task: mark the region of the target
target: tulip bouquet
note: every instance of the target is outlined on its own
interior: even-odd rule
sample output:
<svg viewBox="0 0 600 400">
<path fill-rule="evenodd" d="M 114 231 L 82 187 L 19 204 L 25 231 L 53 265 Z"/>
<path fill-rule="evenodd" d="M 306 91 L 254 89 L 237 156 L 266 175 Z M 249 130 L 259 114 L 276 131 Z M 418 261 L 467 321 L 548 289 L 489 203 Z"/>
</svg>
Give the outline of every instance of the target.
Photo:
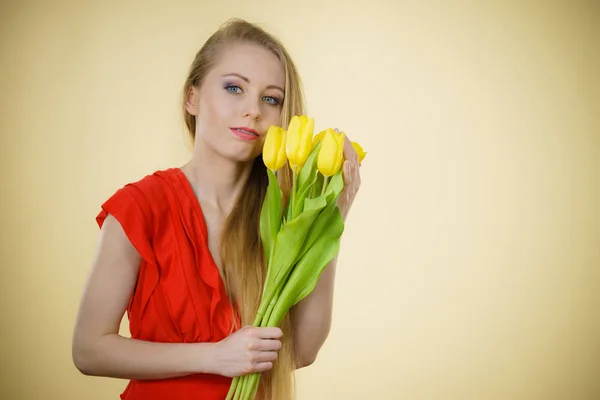
<svg viewBox="0 0 600 400">
<path fill-rule="evenodd" d="M 342 170 L 345 135 L 328 128 L 313 137 L 314 120 L 305 116 L 293 116 L 286 130 L 278 126 L 273 126 L 269 129 L 263 147 L 263 160 L 267 168 L 268 186 L 260 217 L 260 234 L 267 263 L 266 277 L 259 307 L 253 325 L 259 327 L 277 327 L 291 308 L 313 291 L 322 272 L 338 253 L 341 235 L 344 229 L 344 222 L 337 206 L 337 200 L 344 186 Z M 261 374 L 255 373 L 234 378 L 226 400 L 239 400 L 255 399 Z M 284 206 L 277 175 L 284 168 L 291 168 L 293 179 L 289 200 Z M 352 142 L 361 163 L 366 154 L 358 143 Z"/>
</svg>

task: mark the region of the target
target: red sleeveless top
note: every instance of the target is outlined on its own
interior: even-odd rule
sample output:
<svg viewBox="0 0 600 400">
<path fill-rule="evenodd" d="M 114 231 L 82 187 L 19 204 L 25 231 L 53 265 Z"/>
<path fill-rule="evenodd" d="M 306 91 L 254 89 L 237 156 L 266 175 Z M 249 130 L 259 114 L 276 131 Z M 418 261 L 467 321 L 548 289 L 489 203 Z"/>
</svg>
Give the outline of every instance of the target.
<svg viewBox="0 0 600 400">
<path fill-rule="evenodd" d="M 100 228 L 109 213 L 119 221 L 130 241 L 142 257 L 137 285 L 130 299 L 127 310 L 131 337 L 140 340 L 171 343 L 216 342 L 225 338 L 232 329 L 232 310 L 221 276 L 209 250 L 207 228 L 200 205 L 186 177 L 178 167 L 155 172 L 136 182 L 130 183 L 119 189 L 102 205 L 102 209 L 96 219 Z M 131 380 L 119 398 L 123 400 L 225 400 L 232 378 L 209 374 L 197 374 L 183 377 L 158 380 Z"/>
</svg>

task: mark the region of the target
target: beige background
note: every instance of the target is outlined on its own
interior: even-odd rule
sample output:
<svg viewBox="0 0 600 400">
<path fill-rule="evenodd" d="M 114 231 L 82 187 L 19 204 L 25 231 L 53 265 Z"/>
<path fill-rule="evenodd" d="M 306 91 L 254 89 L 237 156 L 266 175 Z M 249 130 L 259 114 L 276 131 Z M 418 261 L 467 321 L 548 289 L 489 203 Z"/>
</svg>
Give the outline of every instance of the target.
<svg viewBox="0 0 600 400">
<path fill-rule="evenodd" d="M 600 399 L 600 102 L 599 91 L 600 7 L 597 1 L 400 2 L 373 0 L 350 3 L 321 1 L 242 1 L 86 2 L 2 2 L 0 6 L 1 250 L 1 399 L 117 399 L 126 381 L 81 376 L 71 363 L 70 340 L 78 301 L 99 235 L 94 219 L 101 203 L 120 186 L 159 168 L 182 165 L 189 156 L 178 108 L 178 97 L 189 62 L 207 36 L 226 19 L 236 15 L 261 24 L 284 40 L 303 74 L 310 112 L 319 128 L 336 125 L 370 152 L 362 170 L 363 186 L 350 216 L 340 257 L 333 330 L 316 364 L 298 373 L 299 399 L 506 400 Z"/>
</svg>

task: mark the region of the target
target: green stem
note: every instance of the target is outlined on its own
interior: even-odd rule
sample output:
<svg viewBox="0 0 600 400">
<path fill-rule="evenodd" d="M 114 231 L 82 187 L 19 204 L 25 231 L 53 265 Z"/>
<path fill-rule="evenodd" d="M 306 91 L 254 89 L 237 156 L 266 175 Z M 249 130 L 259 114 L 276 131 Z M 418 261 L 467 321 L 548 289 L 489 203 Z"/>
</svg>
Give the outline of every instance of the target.
<svg viewBox="0 0 600 400">
<path fill-rule="evenodd" d="M 280 290 L 277 301 L 272 309 L 269 314 L 268 320 L 265 321 L 266 326 L 278 326 L 285 316 L 289 309 L 290 302 L 291 298 L 294 294 L 288 290 L 286 291 Z M 282 285 L 282 289 L 285 287 Z M 286 279 L 286 284 L 288 283 Z"/>
<path fill-rule="evenodd" d="M 297 175 L 297 166 L 293 166 L 292 186 L 290 192 L 290 199 L 288 205 L 288 221 L 290 221 L 295 218 L 294 217 L 294 213 L 293 213 L 295 206 L 296 197 Z"/>
<path fill-rule="evenodd" d="M 329 177 L 328 176 L 324 176 L 323 186 L 322 188 L 321 197 L 326 191 L 329 179 Z"/>
<path fill-rule="evenodd" d="M 283 301 L 276 306 L 271 313 L 267 322 L 268 325 L 273 324 L 281 320 L 287 310 L 284 310 L 283 314 L 282 311 L 284 309 L 283 305 Z"/>
<path fill-rule="evenodd" d="M 270 289 L 270 275 L 273 255 L 275 251 L 273 251 L 267 264 L 267 271 L 268 271 L 263 287 L 261 298 L 261 302 L 254 321 L 252 326 L 260 326 L 262 319 L 264 316 L 269 303 L 270 303 L 270 299 L 273 295 Z"/>
<path fill-rule="evenodd" d="M 233 400 L 239 400 L 241 399 L 241 395 L 244 385 L 245 376 L 241 376 L 240 378 L 239 376 L 239 381 L 236 387 L 235 392 L 233 398 Z"/>
<path fill-rule="evenodd" d="M 239 390 L 239 399 L 241 400 L 245 400 L 248 398 L 249 390 L 252 384 L 252 378 L 256 373 L 248 375 L 245 375 L 243 380 L 244 384 L 243 385 Z"/>
<path fill-rule="evenodd" d="M 269 320 L 270 316 L 278 301 L 280 295 L 283 289 L 284 284 L 282 284 L 277 290 L 276 294 L 274 295 L 269 304 L 260 324 L 261 327 L 266 327 Z"/>
<path fill-rule="evenodd" d="M 261 302 L 254 321 L 252 326 L 261 326 L 261 323 L 275 294 L 272 288 L 272 283 L 269 287 L 269 290 L 265 292 L 261 300 Z"/>
<path fill-rule="evenodd" d="M 251 400 L 254 400 L 256 397 L 258 390 L 259 385 L 260 377 L 259 378 L 254 386 L 252 393 Z"/>
<path fill-rule="evenodd" d="M 254 389 L 260 377 L 260 373 L 255 373 L 251 375 L 247 375 L 247 380 L 242 393 L 241 400 L 254 400 L 251 396 L 254 391 Z"/>
<path fill-rule="evenodd" d="M 227 395 L 226 400 L 232 400 L 233 398 L 239 383 L 239 377 L 235 377 L 232 381 L 229 391 Z"/>
<path fill-rule="evenodd" d="M 269 321 L 269 317 L 266 315 L 271 313 L 277 302 L 280 294 L 284 287 L 294 267 L 288 269 L 283 278 L 284 279 L 276 280 L 274 276 L 269 284 L 263 295 L 254 321 L 253 326 L 266 327 L 265 323 Z"/>
</svg>

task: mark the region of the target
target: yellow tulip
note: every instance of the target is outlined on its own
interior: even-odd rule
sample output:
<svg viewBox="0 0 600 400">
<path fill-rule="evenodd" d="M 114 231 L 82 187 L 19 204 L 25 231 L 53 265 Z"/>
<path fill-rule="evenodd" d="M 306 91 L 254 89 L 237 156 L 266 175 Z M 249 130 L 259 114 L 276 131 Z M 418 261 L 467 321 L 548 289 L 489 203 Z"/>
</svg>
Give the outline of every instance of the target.
<svg viewBox="0 0 600 400">
<path fill-rule="evenodd" d="M 293 116 L 288 127 L 287 134 L 286 149 L 287 157 L 292 167 L 301 167 L 306 161 L 309 156 L 312 149 L 312 142 L 314 127 L 314 119 L 306 116 Z"/>
<path fill-rule="evenodd" d="M 313 150 L 317 143 L 318 143 L 322 140 L 326 132 L 326 130 L 324 130 L 315 135 L 315 136 L 313 140 Z"/>
<path fill-rule="evenodd" d="M 264 142 L 262 156 L 263 154 L 263 160 L 268 169 L 273 171 L 277 171 L 285 165 L 286 159 L 286 131 L 281 127 L 273 125 L 269 128 Z"/>
<path fill-rule="evenodd" d="M 318 156 L 317 161 L 317 168 L 325 177 L 329 177 L 338 172 L 341 167 L 343 162 L 345 134 L 336 132 L 332 129 L 327 129 L 324 134 Z"/>
<path fill-rule="evenodd" d="M 357 154 L 359 164 L 363 161 L 367 153 L 363 150 L 362 146 L 356 142 L 352 142 L 352 145 Z"/>
</svg>

